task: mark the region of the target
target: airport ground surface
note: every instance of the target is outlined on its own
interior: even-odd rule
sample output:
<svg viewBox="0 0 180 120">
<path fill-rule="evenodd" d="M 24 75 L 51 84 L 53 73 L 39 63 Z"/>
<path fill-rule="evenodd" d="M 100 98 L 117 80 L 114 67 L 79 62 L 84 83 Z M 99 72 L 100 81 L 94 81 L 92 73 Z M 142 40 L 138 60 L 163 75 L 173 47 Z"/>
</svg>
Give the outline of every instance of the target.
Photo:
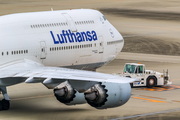
<svg viewBox="0 0 180 120">
<path fill-rule="evenodd" d="M 136 63 L 140 62 L 146 65 L 146 69 L 150 69 L 162 72 L 163 69 L 169 69 L 169 73 L 171 76 L 171 80 L 173 81 L 173 85 L 169 86 L 161 87 L 157 87 L 152 89 L 148 89 L 144 87 L 138 88 L 132 88 L 132 95 L 129 101 L 124 105 L 120 107 L 110 109 L 102 110 L 98 110 L 89 106 L 88 104 L 72 106 L 67 106 L 63 104 L 58 102 L 54 96 L 52 90 L 48 90 L 41 84 L 25 84 L 25 83 L 14 86 L 8 87 L 9 94 L 11 98 L 11 109 L 8 111 L 0 111 L 0 120 L 15 120 L 13 119 L 22 120 L 29 120 L 58 119 L 75 119 L 73 120 L 85 119 L 89 120 L 94 119 L 100 120 L 101 119 L 115 119 L 115 120 L 128 118 L 130 120 L 134 119 L 139 120 L 159 119 L 166 119 L 175 118 L 179 119 L 180 117 L 179 112 L 180 114 L 180 95 L 179 97 L 180 87 L 179 71 L 180 61 L 174 60 L 169 56 L 165 56 L 164 60 L 165 59 L 172 59 L 168 62 L 163 62 L 157 60 L 154 62 L 157 56 L 149 55 L 150 59 L 149 58 L 141 60 L 137 60 L 138 56 L 146 55 L 144 54 L 126 53 L 122 53 L 111 63 L 97 70 L 100 72 L 109 73 L 117 73 L 122 71 L 125 62 L 136 62 Z M 128 58 L 129 54 L 131 54 L 131 58 Z M 141 115 L 140 117 L 136 117 L 136 115 Z M 120 58 L 123 57 L 123 59 Z"/>
<path fill-rule="evenodd" d="M 150 89 L 143 88 L 133 88 L 131 99 L 124 105 L 120 107 L 104 110 L 98 110 L 91 107 L 87 104 L 74 106 L 67 106 L 57 101 L 53 94 L 52 90 L 48 90 L 41 84 L 25 84 L 25 83 L 9 87 L 8 90 L 11 100 L 11 109 L 8 111 L 0 111 L 0 120 L 21 120 L 66 119 L 74 119 L 72 120 L 85 119 L 89 120 L 92 119 L 112 119 L 119 120 L 117 119 L 140 120 L 159 120 L 180 119 L 180 95 L 179 97 L 180 89 L 180 61 L 179 57 L 180 53 L 180 28 L 179 24 L 180 12 L 180 3 L 178 0 L 174 1 L 166 0 L 95 0 L 88 1 L 82 0 L 38 0 L 28 1 L 30 0 L 10 0 L 6 1 L 0 0 L 0 15 L 3 15 L 13 13 L 37 11 L 48 11 L 52 6 L 54 10 L 81 8 L 90 8 L 100 10 L 106 17 L 118 30 L 124 37 L 125 41 L 125 45 L 122 51 L 123 51 L 113 62 L 99 69 L 98 72 L 111 73 L 117 73 L 122 71 L 125 63 L 130 62 L 140 62 L 146 64 L 146 68 L 149 69 L 161 72 L 165 69 L 169 69 L 169 73 L 174 84 L 170 86 Z"/>
</svg>

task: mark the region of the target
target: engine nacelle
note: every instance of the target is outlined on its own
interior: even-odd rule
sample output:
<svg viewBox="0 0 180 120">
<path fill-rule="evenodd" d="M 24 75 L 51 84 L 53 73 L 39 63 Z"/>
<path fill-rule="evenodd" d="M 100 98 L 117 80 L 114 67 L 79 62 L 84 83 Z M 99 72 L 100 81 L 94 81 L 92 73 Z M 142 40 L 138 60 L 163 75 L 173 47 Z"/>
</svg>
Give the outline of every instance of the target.
<svg viewBox="0 0 180 120">
<path fill-rule="evenodd" d="M 54 89 L 54 94 L 58 101 L 67 105 L 71 105 L 80 104 L 86 103 L 86 101 L 84 97 L 84 94 L 82 93 L 80 93 L 74 89 L 73 89 L 71 85 L 66 81 L 67 82 L 62 83 Z"/>
<path fill-rule="evenodd" d="M 116 107 L 120 106 L 124 104 L 130 99 L 131 93 L 131 88 L 129 83 L 124 83 L 120 84 L 116 83 L 102 83 L 98 84 L 95 84 L 92 88 L 85 92 L 85 98 L 88 103 L 89 104 L 93 107 L 97 108 L 98 109 L 105 109 L 109 108 Z"/>
</svg>

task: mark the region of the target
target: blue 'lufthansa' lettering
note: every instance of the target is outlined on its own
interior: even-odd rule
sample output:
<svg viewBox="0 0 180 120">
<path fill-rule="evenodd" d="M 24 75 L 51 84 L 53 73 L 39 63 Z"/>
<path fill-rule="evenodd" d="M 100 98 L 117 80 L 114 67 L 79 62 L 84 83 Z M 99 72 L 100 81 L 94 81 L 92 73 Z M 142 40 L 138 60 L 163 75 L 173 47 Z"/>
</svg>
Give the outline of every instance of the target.
<svg viewBox="0 0 180 120">
<path fill-rule="evenodd" d="M 79 32 L 73 33 L 69 30 L 62 30 L 62 34 L 57 34 L 57 38 L 59 39 L 56 40 L 54 35 L 52 31 L 50 31 L 52 38 L 54 42 L 54 44 L 58 44 L 69 43 L 67 42 L 71 43 L 78 42 L 93 41 L 92 40 L 96 41 L 97 39 L 97 35 L 95 31 Z"/>
<path fill-rule="evenodd" d="M 54 44 L 59 44 L 59 41 L 56 41 L 54 36 L 51 30 L 50 32 L 54 42 Z"/>
</svg>

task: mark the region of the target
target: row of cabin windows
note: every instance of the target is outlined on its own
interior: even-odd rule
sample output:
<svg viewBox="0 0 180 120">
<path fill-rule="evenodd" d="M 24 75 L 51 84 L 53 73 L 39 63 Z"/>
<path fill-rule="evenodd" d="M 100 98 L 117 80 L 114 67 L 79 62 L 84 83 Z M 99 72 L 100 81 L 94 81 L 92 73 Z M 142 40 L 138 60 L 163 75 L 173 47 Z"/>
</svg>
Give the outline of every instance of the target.
<svg viewBox="0 0 180 120">
<path fill-rule="evenodd" d="M 27 54 L 28 52 L 28 50 L 21 50 L 17 51 L 11 51 L 12 56 L 13 55 L 20 54 Z M 2 52 L 2 56 L 6 54 L 6 55 L 10 55 L 9 54 L 8 50 L 5 54 L 5 52 Z"/>
<path fill-rule="evenodd" d="M 29 26 L 32 28 L 36 28 L 47 27 L 62 26 L 66 26 L 69 24 L 66 22 L 62 22 L 64 23 L 57 23 L 43 24 L 38 24 Z M 76 25 L 85 24 L 94 24 L 94 21 L 92 20 L 88 21 L 76 21 L 75 23 Z"/>
<path fill-rule="evenodd" d="M 79 45 L 69 46 L 58 47 L 54 47 L 50 48 L 50 51 L 55 51 L 58 50 L 56 51 L 61 50 L 76 49 L 87 48 L 93 47 L 92 46 L 92 44 L 87 44 L 83 45 Z"/>
<path fill-rule="evenodd" d="M 35 28 L 48 27 L 61 26 L 67 26 L 69 24 L 66 22 L 62 22 L 64 23 L 55 23 L 47 24 L 43 24 L 31 25 L 31 28 Z"/>
<path fill-rule="evenodd" d="M 119 43 L 123 42 L 121 41 L 123 40 L 119 40 L 115 41 L 107 42 L 107 45 L 111 45 Z"/>
<path fill-rule="evenodd" d="M 88 21 L 76 21 L 75 23 L 76 25 L 85 24 L 94 24 L 94 21 L 92 20 Z"/>
</svg>

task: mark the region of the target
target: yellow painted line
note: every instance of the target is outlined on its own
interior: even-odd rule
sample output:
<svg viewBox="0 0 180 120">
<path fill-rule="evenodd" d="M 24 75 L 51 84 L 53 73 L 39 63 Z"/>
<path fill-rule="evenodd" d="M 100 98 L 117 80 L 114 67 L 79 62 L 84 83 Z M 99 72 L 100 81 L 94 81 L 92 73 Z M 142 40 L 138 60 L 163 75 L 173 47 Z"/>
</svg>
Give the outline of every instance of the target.
<svg viewBox="0 0 180 120">
<path fill-rule="evenodd" d="M 52 97 L 54 95 L 41 95 L 37 96 L 27 97 L 22 98 L 12 99 L 10 99 L 14 101 L 19 100 L 32 99 L 37 98 L 48 97 Z"/>
<path fill-rule="evenodd" d="M 139 89 L 137 90 L 141 90 L 154 91 L 162 91 L 173 90 L 175 88 L 166 88 L 162 87 L 164 88 L 154 87 L 152 88 L 147 88 Z"/>
<path fill-rule="evenodd" d="M 160 87 L 146 88 L 140 88 L 137 90 L 141 90 L 154 91 L 167 91 L 176 89 L 180 89 L 180 86 L 178 85 L 171 85 L 167 86 Z"/>
<path fill-rule="evenodd" d="M 180 101 L 177 100 L 173 100 L 173 102 L 179 102 L 180 104 Z"/>
<path fill-rule="evenodd" d="M 178 85 L 169 85 L 174 88 L 179 88 L 180 90 L 180 86 Z"/>
<path fill-rule="evenodd" d="M 141 95 L 139 96 L 145 97 L 158 99 L 165 100 L 165 98 L 154 97 L 152 96 Z"/>
<path fill-rule="evenodd" d="M 169 102 L 163 101 L 162 101 L 150 99 L 138 97 L 131 97 L 137 99 L 145 100 L 149 102 L 164 103 L 168 103 Z"/>
</svg>

